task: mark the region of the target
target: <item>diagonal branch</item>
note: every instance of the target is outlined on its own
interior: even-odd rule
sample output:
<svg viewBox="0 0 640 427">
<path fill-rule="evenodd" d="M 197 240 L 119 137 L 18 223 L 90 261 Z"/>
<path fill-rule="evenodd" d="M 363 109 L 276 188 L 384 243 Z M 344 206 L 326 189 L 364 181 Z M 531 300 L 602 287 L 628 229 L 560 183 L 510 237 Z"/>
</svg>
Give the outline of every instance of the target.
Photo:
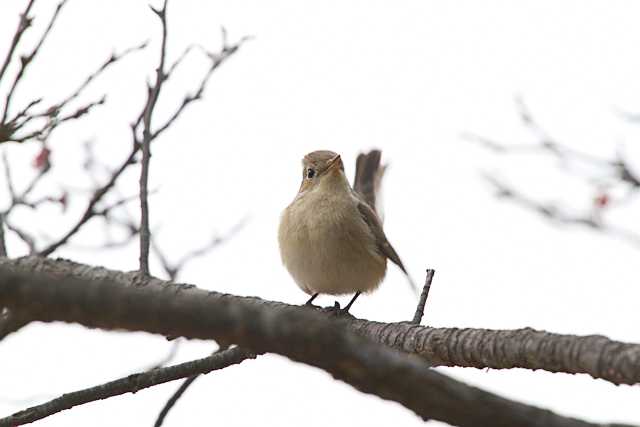
<svg viewBox="0 0 640 427">
<path fill-rule="evenodd" d="M 507 199 L 531 211 L 535 212 L 549 220 L 557 222 L 561 224 L 581 225 L 587 227 L 592 230 L 603 234 L 619 238 L 626 241 L 633 246 L 640 247 L 640 234 L 626 228 L 619 227 L 609 224 L 602 219 L 597 210 L 588 215 L 584 214 L 579 215 L 568 212 L 562 209 L 554 203 L 539 201 L 532 198 L 504 183 L 492 176 L 488 175 L 484 177 L 496 190 L 496 197 Z"/>
<path fill-rule="evenodd" d="M 415 325 L 408 322 L 386 323 L 353 318 L 342 319 L 350 329 L 366 338 L 418 356 L 430 366 L 453 366 L 498 369 L 520 368 L 574 374 L 582 373 L 617 384 L 640 384 L 640 344 L 632 344 L 615 341 L 599 335 L 578 336 L 558 334 L 526 328 L 511 330 L 499 330 L 464 328 L 437 328 Z M 42 316 L 54 316 L 56 320 L 79 322 L 89 326 L 127 329 L 128 315 L 123 304 L 129 294 L 144 293 L 148 299 L 138 316 L 147 313 L 145 327 L 157 320 L 164 330 L 147 330 L 167 336 L 184 336 L 184 330 L 176 331 L 177 324 L 157 307 L 163 299 L 170 299 L 166 304 L 179 305 L 178 297 L 199 300 L 196 304 L 221 303 L 227 311 L 234 311 L 236 304 L 251 312 L 287 312 L 297 306 L 250 297 L 243 297 L 204 291 L 191 285 L 182 285 L 154 278 L 141 279 L 137 274 L 121 272 L 60 259 L 56 260 L 32 256 L 18 259 L 0 259 L 0 272 L 13 272 L 27 275 L 41 273 L 57 278 L 65 277 L 98 282 L 84 288 L 67 289 L 64 293 L 56 293 L 57 286 L 49 285 L 40 289 L 34 286 L 26 288 L 33 297 L 18 301 L 20 287 L 7 288 L 0 282 L 0 306 L 12 306 L 37 320 L 49 321 L 55 319 Z M 94 301 L 98 308 L 92 312 L 87 304 L 76 309 L 77 300 L 101 289 L 99 281 L 107 279 L 118 285 L 112 289 L 113 294 L 104 295 L 104 300 Z M 217 309 L 206 308 L 202 314 L 192 310 L 190 316 L 200 319 L 199 325 L 206 330 L 200 332 L 190 331 L 189 336 L 193 338 L 212 338 L 206 327 L 206 318 L 217 319 Z M 66 310 L 65 304 L 73 304 L 74 310 Z M 236 321 L 245 320 L 236 312 Z M 40 299 L 47 309 L 37 304 Z M 65 318 L 74 312 L 74 318 Z M 65 303 L 66 296 L 72 299 Z"/>
<path fill-rule="evenodd" d="M 195 381 L 199 377 L 204 373 L 194 373 L 194 374 L 186 378 L 167 401 L 161 410 L 154 424 L 154 427 L 161 427 L 168 414 L 185 392 Z M 248 351 L 242 350 L 236 347 L 231 350 L 243 351 L 245 358 L 253 357 L 254 358 L 258 356 Z M 227 348 L 219 349 L 214 352 L 213 356 L 217 354 L 224 353 L 231 351 Z"/>
<path fill-rule="evenodd" d="M 1 82 L 5 72 L 12 60 L 14 52 L 17 47 L 22 36 L 27 29 L 31 26 L 32 20 L 28 15 L 34 3 L 34 0 L 30 0 L 24 12 L 20 16 L 19 24 L 14 34 L 5 58 L 3 62 L 2 67 L 0 67 L 0 82 Z"/>
<path fill-rule="evenodd" d="M 29 65 L 38 53 L 48 36 L 56 21 L 60 11 L 66 2 L 68 0 L 63 0 L 58 3 L 48 25 L 33 50 L 27 55 L 20 57 L 20 67 L 15 77 L 12 85 L 5 99 L 5 103 L 2 117 L 0 123 L 4 124 L 7 118 L 9 111 L 12 98 L 17 87 L 24 75 Z M 28 7 L 32 7 L 30 3 Z"/>
<path fill-rule="evenodd" d="M 145 104 L 134 122 L 130 125 L 132 136 L 132 148 L 129 154 L 115 171 L 113 171 L 106 183 L 96 189 L 81 216 L 67 232 L 37 253 L 42 256 L 48 256 L 64 245 L 83 228 L 85 224 L 101 212 L 96 208 L 102 200 L 114 187 L 119 178 L 131 165 L 135 164 L 138 153 L 143 147 L 145 139 L 150 143 L 160 136 L 162 132 L 169 128 L 181 114 L 185 112 L 187 106 L 197 99 L 201 99 L 213 72 L 229 57 L 237 51 L 246 38 L 242 38 L 240 42 L 229 46 L 225 45 L 222 52 L 218 54 L 209 54 L 212 62 L 210 67 L 201 79 L 194 99 L 188 102 L 183 101 L 170 118 L 158 127 L 155 131 L 151 131 L 151 114 L 157 98 L 152 87 L 148 88 L 148 95 Z M 162 72 L 162 82 L 166 82 L 178 65 L 188 53 L 189 48 L 174 62 L 166 72 Z M 141 240 L 141 256 L 143 251 L 148 245 Z M 162 16 L 164 8 L 160 11 L 152 9 L 158 16 Z M 139 127 L 143 124 L 143 136 L 139 137 Z M 138 47 L 130 49 L 130 51 L 143 48 L 144 44 Z M 150 127 L 144 126 L 145 116 Z M 167 30 L 163 24 L 163 34 Z M 145 158 L 150 159 L 150 151 Z M 187 98 L 191 99 L 194 95 L 188 95 Z M 158 73 L 155 84 L 158 85 Z M 122 58 L 125 52 L 117 57 Z M 163 58 L 160 65 L 164 66 Z M 148 221 L 148 210 L 146 215 L 140 216 L 146 216 Z M 166 48 L 161 47 L 162 53 Z M 164 58 L 165 54 L 161 53 L 161 57 Z"/>
<path fill-rule="evenodd" d="M 0 287 L 0 304 L 12 309 L 16 308 L 38 320 L 74 322 L 103 329 L 143 330 L 151 333 L 215 340 L 225 345 L 234 343 L 254 353 L 271 352 L 320 368 L 361 391 L 399 402 L 425 419 L 434 419 L 461 426 L 594 426 L 589 423 L 555 414 L 549 411 L 509 400 L 457 381 L 432 370 L 421 360 L 362 336 L 354 333 L 353 321 L 347 318 L 335 319 L 313 309 L 205 291 L 190 286 L 170 284 L 151 277 L 90 267 L 63 260 L 52 260 L 32 257 L 14 261 L 1 260 Z M 391 328 L 401 325 L 414 329 L 426 328 L 405 323 L 386 325 Z M 2 419 L 0 425 L 9 425 L 9 420 Z M 57 406 L 64 408 L 66 403 L 63 399 Z M 447 345 L 449 341 L 440 341 L 440 345 Z"/>
<path fill-rule="evenodd" d="M 237 347 L 226 351 L 218 353 L 208 357 L 191 361 L 168 367 L 130 375 L 110 382 L 93 387 L 68 393 L 50 401 L 21 411 L 0 420 L 0 427 L 16 426 L 31 423 L 67 409 L 94 401 L 129 393 L 135 393 L 146 388 L 172 381 L 195 374 L 204 374 L 236 364 L 255 356 Z"/>
<path fill-rule="evenodd" d="M 474 358 L 474 347 L 480 343 L 482 361 L 517 352 L 519 359 L 541 361 L 548 368 L 560 358 L 579 359 L 578 369 L 590 369 L 589 362 L 594 362 L 603 375 L 617 378 L 632 377 L 640 381 L 639 362 L 640 346 L 613 342 L 603 337 L 576 337 L 556 335 L 528 329 L 512 331 L 493 331 L 468 329 L 428 328 L 406 323 L 387 324 L 356 319 L 333 319 L 317 311 L 258 299 L 208 292 L 189 286 L 174 284 L 133 273 L 123 273 L 61 260 L 27 257 L 20 260 L 0 260 L 0 305 L 19 310 L 37 320 L 78 322 L 90 327 L 110 329 L 144 330 L 158 334 L 217 340 L 223 344 L 236 343 L 254 352 L 272 352 L 319 367 L 362 391 L 400 402 L 423 417 L 441 420 L 457 425 L 590 425 L 573 419 L 568 419 L 537 408 L 510 401 L 460 383 L 427 369 L 428 365 L 416 358 L 410 358 L 376 341 L 417 354 L 427 361 L 429 357 L 437 363 L 452 357 L 461 359 L 465 367 Z M 428 342 L 428 348 L 419 348 L 423 342 Z M 463 414 L 459 409 L 460 405 L 466 406 Z"/>
<path fill-rule="evenodd" d="M 640 234 L 631 230 L 605 223 L 604 218 L 614 205 L 619 206 L 630 203 L 635 195 L 640 194 L 640 174 L 633 168 L 632 163 L 623 154 L 620 148 L 614 156 L 601 157 L 576 149 L 552 136 L 537 120 L 521 98 L 517 98 L 516 103 L 521 122 L 535 136 L 535 142 L 526 144 L 506 144 L 495 140 L 472 134 L 463 134 L 464 138 L 477 143 L 496 154 L 506 155 L 516 153 L 543 153 L 558 161 L 560 168 L 580 177 L 597 193 L 589 210 L 581 214 L 573 214 L 562 209 L 555 203 L 537 201 L 514 189 L 492 176 L 486 176 L 487 180 L 497 189 L 497 196 L 502 197 L 540 214 L 548 219 L 563 224 L 580 224 L 600 233 L 620 238 L 640 248 Z M 613 197 L 608 193 L 612 190 L 623 190 L 624 195 Z M 589 165 L 589 168 L 572 168 L 573 165 Z"/>
</svg>

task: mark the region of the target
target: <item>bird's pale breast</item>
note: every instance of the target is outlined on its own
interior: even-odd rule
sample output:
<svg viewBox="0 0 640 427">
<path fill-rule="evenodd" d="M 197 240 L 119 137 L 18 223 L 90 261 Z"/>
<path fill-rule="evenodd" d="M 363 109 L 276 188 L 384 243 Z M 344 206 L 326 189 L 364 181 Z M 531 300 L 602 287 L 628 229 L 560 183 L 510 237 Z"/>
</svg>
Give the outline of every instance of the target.
<svg viewBox="0 0 640 427">
<path fill-rule="evenodd" d="M 379 253 L 376 247 L 375 238 L 358 212 L 356 199 L 349 193 L 315 192 L 311 191 L 293 202 L 283 213 L 279 230 L 279 242 L 283 262 L 301 289 L 310 294 L 317 292 L 338 295 L 360 291 L 367 292 L 375 289 L 384 277 L 386 270 L 386 258 Z"/>
</svg>

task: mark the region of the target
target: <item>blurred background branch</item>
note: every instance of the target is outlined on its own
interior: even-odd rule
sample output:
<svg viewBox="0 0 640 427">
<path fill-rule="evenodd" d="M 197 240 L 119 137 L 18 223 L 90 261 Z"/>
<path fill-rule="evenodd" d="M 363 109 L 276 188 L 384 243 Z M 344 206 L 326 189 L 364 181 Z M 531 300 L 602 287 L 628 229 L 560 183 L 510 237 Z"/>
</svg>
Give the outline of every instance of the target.
<svg viewBox="0 0 640 427">
<path fill-rule="evenodd" d="M 516 97 L 517 112 L 522 124 L 534 138 L 534 142 L 526 144 L 503 143 L 487 137 L 469 133 L 463 134 L 464 138 L 482 147 L 498 156 L 543 154 L 548 158 L 556 161 L 558 167 L 567 174 L 579 177 L 591 190 L 594 195 L 587 210 L 579 213 L 563 208 L 561 203 L 536 199 L 527 195 L 526 190 L 520 190 L 491 173 L 483 173 L 484 178 L 494 189 L 496 198 L 507 200 L 527 209 L 537 213 L 546 219 L 564 225 L 581 225 L 599 233 L 616 237 L 640 248 L 640 232 L 606 221 L 607 214 L 612 210 L 626 208 L 635 200 L 640 191 L 640 172 L 633 168 L 631 160 L 625 157 L 623 147 L 618 147 L 616 154 L 613 158 L 602 157 L 578 150 L 557 140 L 538 122 L 521 97 Z M 569 193 L 565 205 L 576 205 Z M 586 164 L 586 168 L 580 166 Z"/>
</svg>

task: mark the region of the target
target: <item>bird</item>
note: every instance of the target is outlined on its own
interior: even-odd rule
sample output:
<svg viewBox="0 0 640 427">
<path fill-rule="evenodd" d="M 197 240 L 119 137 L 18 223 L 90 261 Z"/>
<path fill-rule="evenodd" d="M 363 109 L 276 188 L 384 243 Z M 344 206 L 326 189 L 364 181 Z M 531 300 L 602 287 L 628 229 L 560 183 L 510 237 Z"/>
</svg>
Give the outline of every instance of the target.
<svg viewBox="0 0 640 427">
<path fill-rule="evenodd" d="M 342 312 L 347 313 L 360 294 L 371 292 L 378 288 L 387 271 L 387 260 L 391 260 L 407 277 L 410 285 L 416 290 L 414 283 L 397 253 L 385 235 L 381 219 L 376 212 L 376 194 L 384 169 L 380 167 L 381 151 L 375 150 L 358 156 L 353 189 L 346 176 L 343 162 L 339 154 L 328 150 L 318 150 L 306 154 L 302 161 L 302 179 L 297 195 L 282 213 L 278 231 L 279 248 L 282 261 L 300 289 L 312 297 L 305 303 L 310 306 L 319 294 L 342 295 L 355 293 Z"/>
</svg>

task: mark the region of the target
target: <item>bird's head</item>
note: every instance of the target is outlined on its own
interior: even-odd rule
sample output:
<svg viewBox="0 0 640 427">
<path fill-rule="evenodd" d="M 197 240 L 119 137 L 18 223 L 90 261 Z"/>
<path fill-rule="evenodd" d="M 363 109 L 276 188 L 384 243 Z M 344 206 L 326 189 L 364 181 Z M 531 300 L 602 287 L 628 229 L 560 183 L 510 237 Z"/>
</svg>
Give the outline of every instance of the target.
<svg viewBox="0 0 640 427">
<path fill-rule="evenodd" d="M 344 166 L 342 161 L 340 155 L 332 151 L 324 150 L 320 150 L 309 153 L 305 155 L 302 161 L 302 182 L 298 194 L 306 192 L 315 188 L 327 188 L 336 186 L 341 187 L 348 186 L 348 181 L 344 172 Z"/>
</svg>

